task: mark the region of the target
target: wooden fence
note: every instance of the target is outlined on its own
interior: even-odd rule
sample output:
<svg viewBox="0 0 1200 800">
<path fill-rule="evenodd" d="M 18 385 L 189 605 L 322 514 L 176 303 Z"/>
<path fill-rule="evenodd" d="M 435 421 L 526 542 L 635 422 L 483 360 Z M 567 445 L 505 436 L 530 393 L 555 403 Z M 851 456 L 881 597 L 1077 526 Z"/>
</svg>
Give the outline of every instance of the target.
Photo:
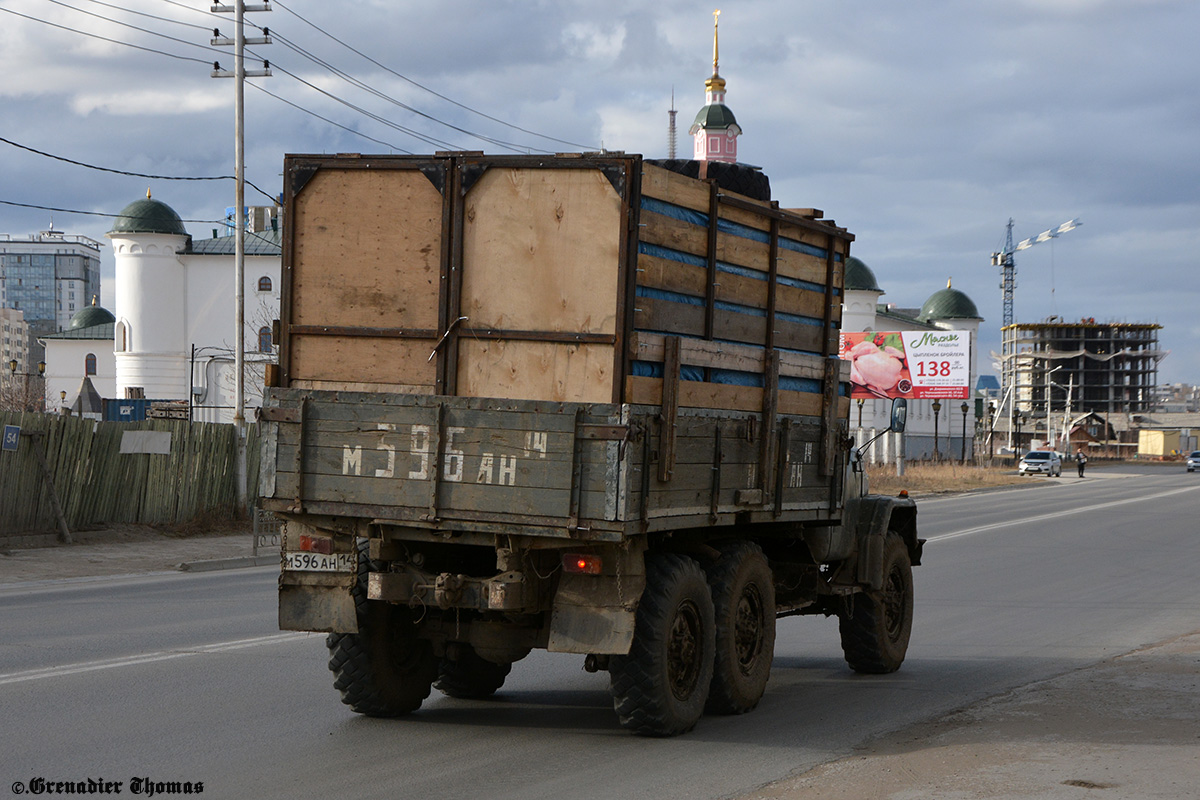
<svg viewBox="0 0 1200 800">
<path fill-rule="evenodd" d="M 236 510 L 236 442 L 234 426 L 178 420 L 151 420 L 133 423 L 107 422 L 36 413 L 0 412 L 0 425 L 21 427 L 18 449 L 0 451 L 0 535 L 34 532 L 52 532 L 59 529 L 42 463 L 50 473 L 60 507 L 70 530 L 117 523 L 167 524 L 188 522 L 206 516 L 233 518 Z M 169 435 L 169 454 L 121 453 L 121 446 L 127 432 L 151 431 Z M 248 496 L 256 496 L 259 455 L 257 425 L 247 425 Z M 166 436 L 153 437 L 161 447 L 166 444 Z"/>
</svg>

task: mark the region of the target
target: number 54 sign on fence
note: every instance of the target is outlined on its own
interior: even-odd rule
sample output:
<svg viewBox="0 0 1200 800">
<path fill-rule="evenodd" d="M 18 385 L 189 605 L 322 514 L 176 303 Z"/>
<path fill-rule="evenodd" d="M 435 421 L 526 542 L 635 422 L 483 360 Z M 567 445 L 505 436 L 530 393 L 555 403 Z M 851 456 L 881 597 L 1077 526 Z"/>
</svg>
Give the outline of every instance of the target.
<svg viewBox="0 0 1200 800">
<path fill-rule="evenodd" d="M 5 425 L 3 433 L 3 444 L 2 449 L 6 451 L 14 451 L 18 450 L 20 434 L 20 427 L 12 425 Z"/>
<path fill-rule="evenodd" d="M 967 399 L 970 393 L 970 370 L 971 336 L 969 331 L 919 331 L 869 332 L 845 332 L 840 335 L 840 357 L 851 362 L 851 397 L 857 399 L 904 397 L 914 399 L 930 398 L 953 399 Z"/>
</svg>

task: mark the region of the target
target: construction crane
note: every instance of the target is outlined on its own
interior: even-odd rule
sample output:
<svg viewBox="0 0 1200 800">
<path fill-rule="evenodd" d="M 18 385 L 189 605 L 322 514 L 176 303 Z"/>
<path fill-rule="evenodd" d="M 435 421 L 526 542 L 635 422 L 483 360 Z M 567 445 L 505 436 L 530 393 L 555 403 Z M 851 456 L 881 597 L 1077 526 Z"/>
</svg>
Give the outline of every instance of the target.
<svg viewBox="0 0 1200 800">
<path fill-rule="evenodd" d="M 992 265 L 1002 267 L 1002 282 L 1000 286 L 1003 292 L 1003 328 L 1013 324 L 1013 294 L 1016 287 L 1015 280 L 1015 270 L 1014 252 L 1027 249 L 1039 243 L 1057 238 L 1061 234 L 1074 229 L 1082 224 L 1080 219 L 1072 219 L 1055 228 L 1043 232 L 1034 237 L 1023 240 L 1014 247 L 1013 240 L 1013 229 L 1014 221 L 1010 218 L 1007 225 L 1006 241 L 1004 251 L 993 253 Z"/>
</svg>

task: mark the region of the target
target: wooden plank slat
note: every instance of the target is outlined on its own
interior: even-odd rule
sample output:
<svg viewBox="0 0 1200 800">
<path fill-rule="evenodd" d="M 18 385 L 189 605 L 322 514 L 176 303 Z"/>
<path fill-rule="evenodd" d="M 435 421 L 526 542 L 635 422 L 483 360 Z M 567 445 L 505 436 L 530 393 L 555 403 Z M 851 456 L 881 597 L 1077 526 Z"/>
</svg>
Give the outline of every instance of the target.
<svg viewBox="0 0 1200 800">
<path fill-rule="evenodd" d="M 643 162 L 642 169 L 642 195 L 654 198 L 707 214 L 710 198 L 709 188 L 706 183 L 654 165 Z"/>
<path fill-rule="evenodd" d="M 714 408 L 743 411 L 762 411 L 762 388 L 691 381 L 684 381 L 680 383 L 679 402 L 681 407 L 698 408 Z M 662 395 L 662 380 L 657 378 L 630 376 L 626 382 L 626 402 L 660 406 Z M 821 395 L 781 390 L 779 401 L 779 413 L 815 416 L 821 414 Z M 845 402 L 845 413 L 849 412 L 849 401 L 842 398 Z"/>
<path fill-rule="evenodd" d="M 643 209 L 640 217 L 642 226 L 639 238 L 641 242 L 666 248 L 704 259 L 707 252 L 707 234 L 706 229 L 675 218 Z"/>
<path fill-rule="evenodd" d="M 702 226 L 644 209 L 641 215 L 643 225 L 640 240 L 646 244 L 670 249 L 698 258 L 706 257 L 708 232 Z M 717 256 L 718 262 L 768 273 L 770 253 L 769 242 L 750 239 L 743 236 L 721 231 L 717 238 Z M 788 249 L 785 242 L 779 249 L 777 262 L 778 274 L 782 277 L 824 286 L 826 275 L 826 256 Z M 828 243 L 824 240 L 820 246 L 823 251 Z"/>
<path fill-rule="evenodd" d="M 681 359 L 684 364 L 739 371 L 762 373 L 764 369 L 765 350 L 751 346 L 719 342 L 707 342 L 701 339 L 681 339 Z M 780 372 L 782 376 L 819 380 L 824 378 L 824 360 L 821 356 L 780 351 Z M 631 351 L 635 359 L 660 363 L 664 360 L 663 335 L 638 330 L 631 338 Z M 849 381 L 849 362 L 839 361 L 839 382 Z"/>
</svg>

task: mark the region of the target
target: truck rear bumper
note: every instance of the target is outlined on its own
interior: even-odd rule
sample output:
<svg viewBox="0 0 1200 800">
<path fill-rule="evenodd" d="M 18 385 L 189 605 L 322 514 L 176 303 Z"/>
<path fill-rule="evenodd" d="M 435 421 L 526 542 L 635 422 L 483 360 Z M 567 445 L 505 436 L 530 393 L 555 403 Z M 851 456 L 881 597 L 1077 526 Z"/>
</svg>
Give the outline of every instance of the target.
<svg viewBox="0 0 1200 800">
<path fill-rule="evenodd" d="M 401 572 L 372 573 L 368 576 L 367 599 L 414 605 L 432 605 L 444 610 L 455 608 L 482 611 L 533 612 L 538 610 L 536 593 L 521 572 L 508 571 L 487 579 L 444 573 L 434 576 L 406 570 Z"/>
</svg>

